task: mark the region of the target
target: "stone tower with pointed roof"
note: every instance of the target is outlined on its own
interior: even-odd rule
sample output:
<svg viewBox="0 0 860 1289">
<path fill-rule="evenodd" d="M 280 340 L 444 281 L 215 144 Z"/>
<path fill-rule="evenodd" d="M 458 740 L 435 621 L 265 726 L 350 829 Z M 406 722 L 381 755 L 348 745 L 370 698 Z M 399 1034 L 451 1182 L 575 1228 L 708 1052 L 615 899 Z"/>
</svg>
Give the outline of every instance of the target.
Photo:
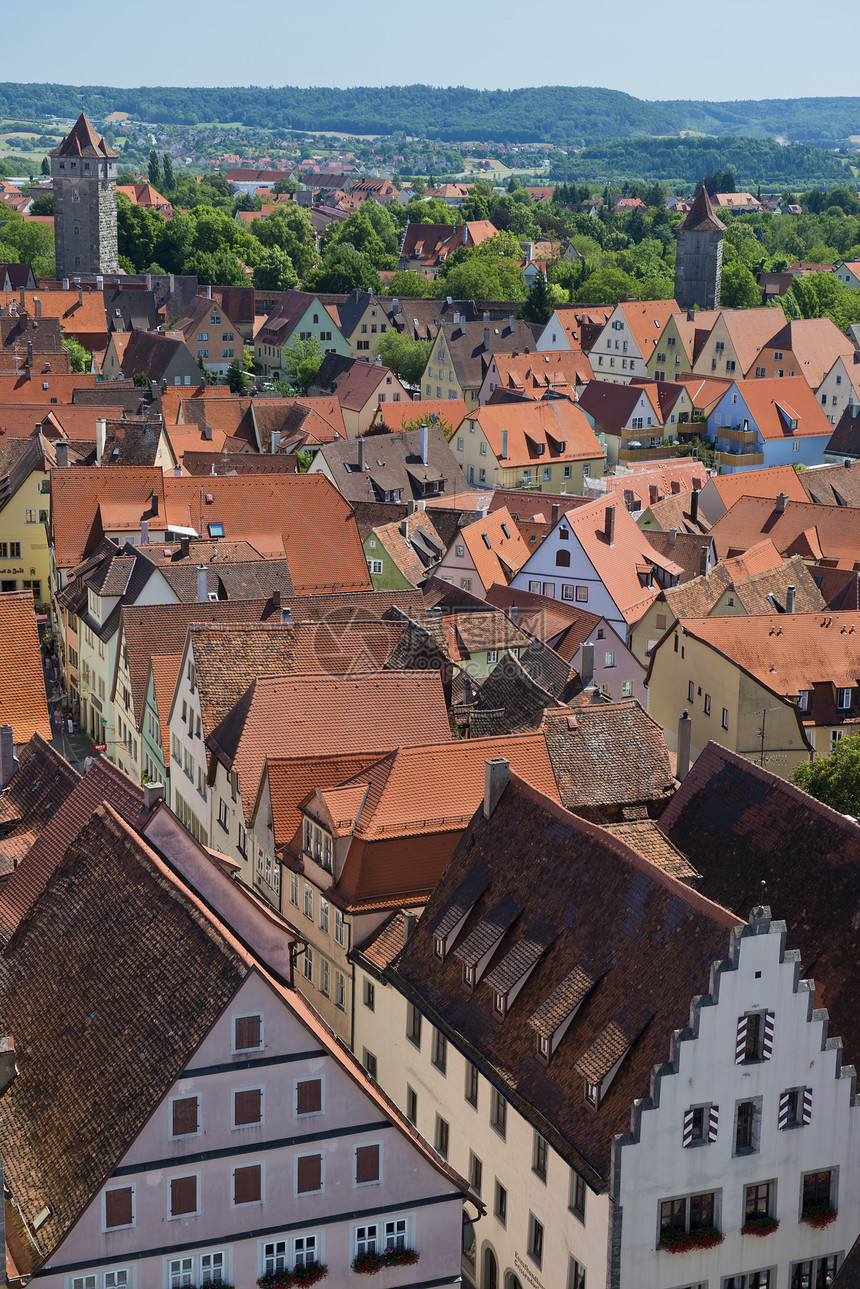
<svg viewBox="0 0 860 1289">
<path fill-rule="evenodd" d="M 703 309 L 714 309 L 719 305 L 723 243 L 725 225 L 716 217 L 708 192 L 703 184 L 688 214 L 678 228 L 678 237 L 675 276 L 675 298 L 681 309 L 691 309 L 697 306 Z"/>
<path fill-rule="evenodd" d="M 116 196 L 116 171 L 117 155 L 94 130 L 83 112 L 70 133 L 50 155 L 54 200 L 56 275 L 58 279 L 118 273 Z"/>
</svg>

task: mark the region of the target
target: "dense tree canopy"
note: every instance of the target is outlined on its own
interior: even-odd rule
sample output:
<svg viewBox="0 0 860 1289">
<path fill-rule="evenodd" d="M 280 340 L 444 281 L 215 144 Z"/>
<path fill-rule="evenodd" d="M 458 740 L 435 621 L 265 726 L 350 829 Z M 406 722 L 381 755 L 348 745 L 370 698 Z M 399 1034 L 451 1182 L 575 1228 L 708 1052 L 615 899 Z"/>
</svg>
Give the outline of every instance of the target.
<svg viewBox="0 0 860 1289">
<path fill-rule="evenodd" d="M 841 813 L 860 818 L 860 734 L 838 740 L 830 755 L 797 765 L 792 772 L 791 780 L 809 794 Z"/>
</svg>

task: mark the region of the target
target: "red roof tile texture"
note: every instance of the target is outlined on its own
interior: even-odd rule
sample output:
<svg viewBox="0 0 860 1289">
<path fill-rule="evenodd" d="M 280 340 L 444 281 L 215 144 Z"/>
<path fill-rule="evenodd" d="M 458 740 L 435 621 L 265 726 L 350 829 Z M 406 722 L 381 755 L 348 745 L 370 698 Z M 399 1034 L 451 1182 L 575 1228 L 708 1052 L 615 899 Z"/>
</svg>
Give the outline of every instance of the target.
<svg viewBox="0 0 860 1289">
<path fill-rule="evenodd" d="M 0 724 L 12 725 L 14 744 L 25 744 L 37 733 L 49 742 L 52 736 L 44 682 L 43 666 L 32 592 L 26 591 L 0 594 L 0 653 L 3 661 L 0 670 Z"/>
</svg>

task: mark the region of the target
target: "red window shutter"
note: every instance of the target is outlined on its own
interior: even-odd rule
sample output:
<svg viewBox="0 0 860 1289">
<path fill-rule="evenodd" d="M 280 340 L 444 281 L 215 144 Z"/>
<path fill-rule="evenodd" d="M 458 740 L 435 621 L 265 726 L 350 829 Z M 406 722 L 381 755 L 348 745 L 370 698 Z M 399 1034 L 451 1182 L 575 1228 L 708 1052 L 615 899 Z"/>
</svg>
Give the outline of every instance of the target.
<svg viewBox="0 0 860 1289">
<path fill-rule="evenodd" d="M 693 1110 L 689 1109 L 685 1112 L 684 1117 L 682 1143 L 684 1148 L 689 1147 L 692 1142 L 693 1120 Z"/>
<path fill-rule="evenodd" d="M 109 1190 L 105 1192 L 105 1228 L 112 1228 L 130 1225 L 133 1220 L 133 1187 L 124 1187 Z"/>
<path fill-rule="evenodd" d="M 782 1130 L 786 1128 L 788 1120 L 789 1110 L 790 1096 L 788 1092 L 784 1092 L 780 1094 L 778 1116 L 778 1129 Z"/>
<path fill-rule="evenodd" d="M 774 1030 L 774 1013 L 768 1012 L 765 1014 L 762 1053 L 762 1060 L 768 1060 L 772 1059 Z"/>
<path fill-rule="evenodd" d="M 712 1143 L 717 1139 L 719 1120 L 719 1105 L 712 1105 L 709 1109 L 708 1130 L 708 1141 Z"/>
<path fill-rule="evenodd" d="M 196 1133 L 198 1129 L 198 1098 L 196 1095 L 191 1097 L 179 1098 L 172 1102 L 172 1136 L 178 1136 Z"/>
<path fill-rule="evenodd" d="M 807 1125 L 811 1122 L 812 1114 L 813 1089 L 808 1087 L 803 1089 L 802 1114 L 802 1121 L 803 1125 Z"/>
<path fill-rule="evenodd" d="M 363 1183 L 380 1181 L 380 1149 L 378 1144 L 360 1146 L 356 1148 L 356 1183 Z"/>
<path fill-rule="evenodd" d="M 170 1210 L 172 1217 L 197 1212 L 197 1179 L 196 1174 L 172 1179 L 170 1185 Z"/>
<path fill-rule="evenodd" d="M 259 1048 L 261 1044 L 262 1018 L 259 1014 L 235 1018 L 235 1050 L 247 1050 Z"/>
<path fill-rule="evenodd" d="M 320 1079 L 298 1081 L 296 1087 L 296 1113 L 300 1115 L 322 1112 L 322 1083 Z"/>
<path fill-rule="evenodd" d="M 259 1201 L 262 1196 L 262 1175 L 261 1164 L 239 1167 L 234 1170 L 234 1204 L 244 1204 Z"/>
<path fill-rule="evenodd" d="M 297 1193 L 303 1193 L 320 1191 L 322 1183 L 322 1156 L 318 1154 L 299 1157 L 297 1161 Z"/>
<path fill-rule="evenodd" d="M 234 1092 L 234 1122 L 236 1126 L 256 1124 L 261 1123 L 262 1105 L 262 1090 L 258 1088 Z"/>
<path fill-rule="evenodd" d="M 738 1019 L 737 1029 L 735 1063 L 739 1064 L 744 1062 L 746 1049 L 748 1017 L 743 1016 Z"/>
</svg>

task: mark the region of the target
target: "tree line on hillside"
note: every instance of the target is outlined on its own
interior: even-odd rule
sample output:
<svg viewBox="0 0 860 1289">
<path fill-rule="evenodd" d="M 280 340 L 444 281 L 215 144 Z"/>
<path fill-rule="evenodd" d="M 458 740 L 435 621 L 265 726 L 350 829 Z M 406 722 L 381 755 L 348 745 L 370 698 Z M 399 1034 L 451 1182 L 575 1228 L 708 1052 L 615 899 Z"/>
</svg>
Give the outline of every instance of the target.
<svg viewBox="0 0 860 1289">
<path fill-rule="evenodd" d="M 819 97 L 811 98 L 750 100 L 729 102 L 660 101 L 657 105 L 684 118 L 687 128 L 710 134 L 740 134 L 754 136 L 762 135 L 828 148 L 845 145 L 853 136 L 860 135 L 860 97 Z"/>
</svg>

